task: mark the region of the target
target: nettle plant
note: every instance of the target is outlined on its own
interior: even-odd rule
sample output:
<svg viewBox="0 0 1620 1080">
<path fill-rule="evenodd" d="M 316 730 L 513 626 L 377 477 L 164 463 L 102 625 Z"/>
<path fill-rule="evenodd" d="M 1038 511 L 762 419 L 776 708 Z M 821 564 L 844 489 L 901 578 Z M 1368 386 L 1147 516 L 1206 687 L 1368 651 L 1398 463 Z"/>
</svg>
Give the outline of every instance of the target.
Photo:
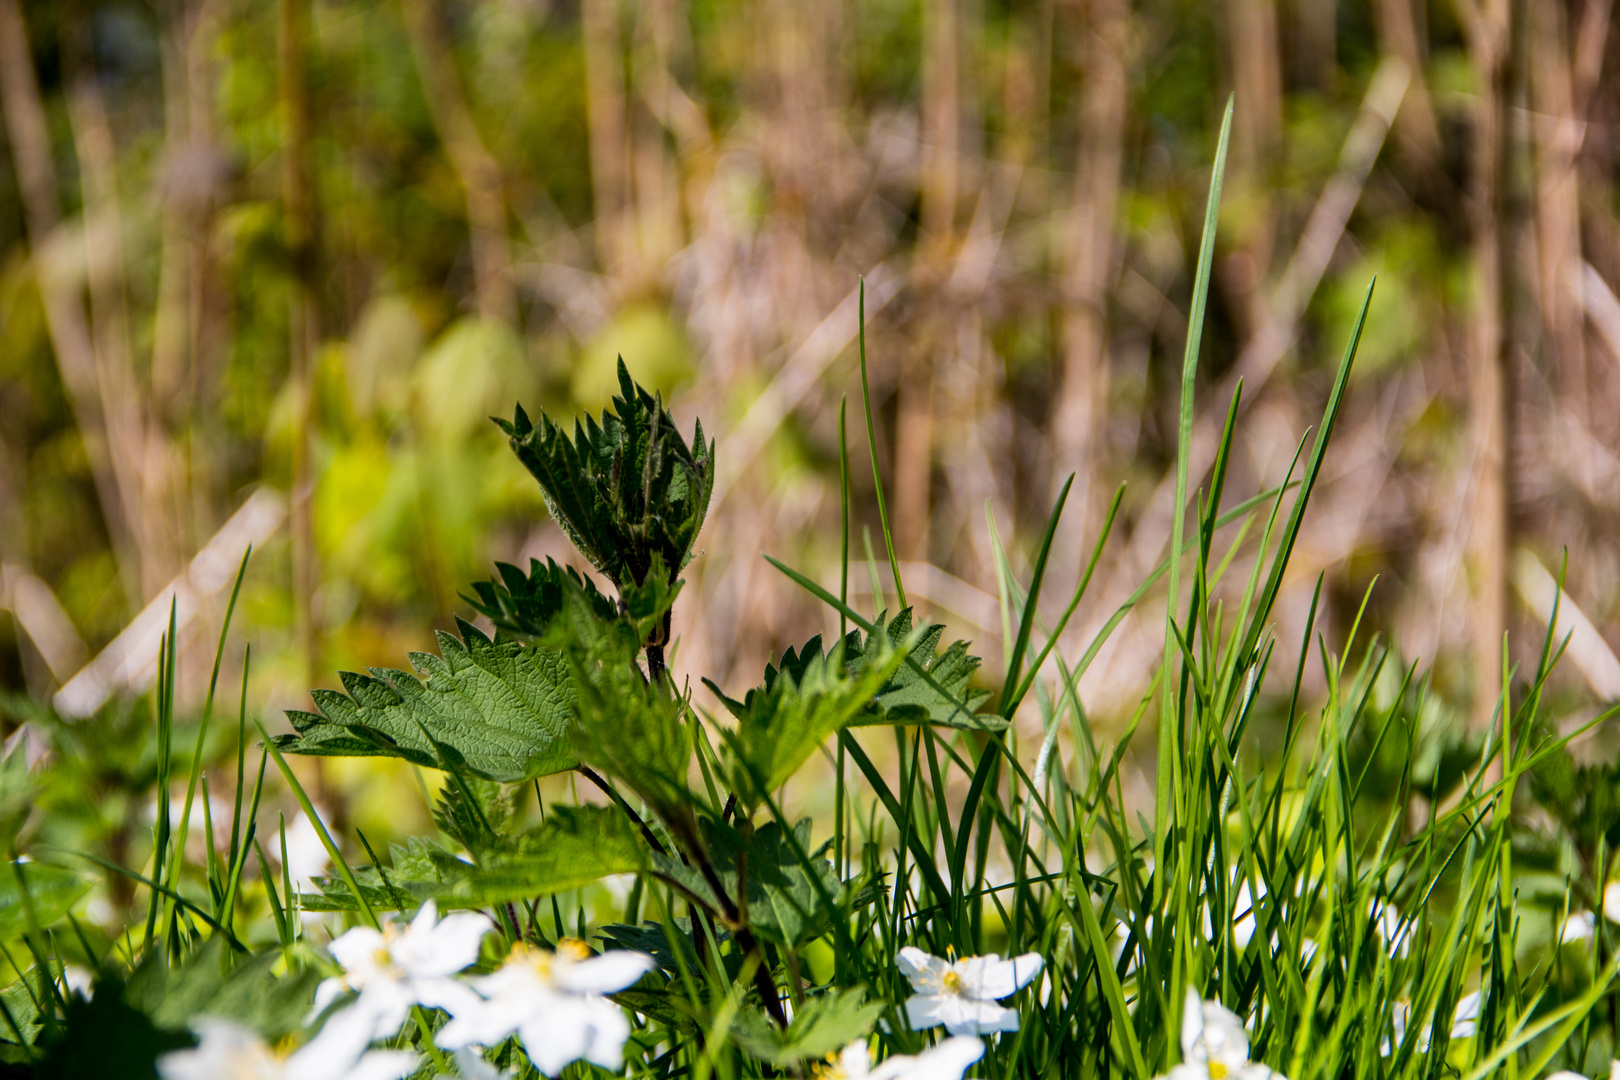
<svg viewBox="0 0 1620 1080">
<path fill-rule="evenodd" d="M 346 693 L 314 691 L 315 712 L 291 714 L 294 734 L 266 738 L 254 783 L 241 737 L 229 843 L 218 846 L 203 798 L 209 857 L 195 868 L 184 857 L 208 708 L 178 822 L 160 799 L 150 872 L 119 871 L 150 892 L 146 920 L 103 949 L 72 919 L 73 875 L 49 862 L 13 863 L 15 887 L 0 881 L 0 914 L 35 966 L 0 996 L 0 1057 L 48 1076 L 279 1077 L 544 1076 L 920 1078 L 1081 1076 L 1205 1080 L 1540 1077 L 1546 1069 L 1606 1070 L 1615 1045 L 1609 850 L 1620 829 L 1615 769 L 1576 766 L 1549 715 L 1545 686 L 1559 649 L 1549 633 L 1533 670 L 1505 681 L 1494 727 L 1471 740 L 1450 736 L 1421 680 L 1356 623 L 1340 657 L 1317 640 L 1327 697 L 1314 711 L 1300 704 L 1318 606 L 1313 598 L 1298 666 L 1275 678 L 1271 616 L 1344 396 L 1362 325 L 1356 322 L 1317 428 L 1303 441 L 1285 484 L 1230 507 L 1222 503 L 1239 402 L 1234 397 L 1208 483 L 1168 537 L 1169 554 L 1075 658 L 1059 650 L 1120 508 L 1117 495 L 1074 590 L 1054 623 L 1036 612 L 1068 489 L 1055 503 L 1022 582 L 997 546 L 1007 665 L 992 681 L 966 646 L 913 619 L 878 498 L 897 611 L 860 612 L 797 570 L 772 564 L 835 611 L 841 632 L 785 651 L 740 698 L 709 684 L 725 711 L 710 716 L 670 666 L 671 618 L 708 509 L 717 449 L 698 426 L 687 442 L 662 404 L 623 373 L 613 408 L 566 431 L 546 417 L 501 424 L 561 526 L 600 577 L 537 561 L 474 586 L 468 602 L 495 625 L 493 637 L 464 622 L 403 670 L 342 675 Z M 443 774 L 432 836 L 417 836 L 351 866 L 286 762 L 287 754 L 395 757 Z M 1111 747 L 1092 730 L 1076 686 L 1119 622 L 1164 582 L 1164 664 Z M 255 830 L 267 762 L 272 760 L 312 821 L 338 872 L 310 894 L 271 870 Z M 1176 498 L 1187 505 L 1195 378 L 1231 108 L 1211 178 L 1183 372 Z M 834 772 L 832 822 L 790 819 L 783 801 L 822 754 Z M 1126 809 L 1132 743 L 1146 719 L 1157 743 L 1153 817 Z M 15 753 L 0 770 L 0 826 L 16 848 L 32 782 Z M 158 709 L 159 790 L 170 788 L 174 657 L 167 652 Z M 539 803 L 538 779 L 569 772 L 600 793 L 590 804 Z M 324 948 L 304 933 L 302 916 L 323 911 L 342 931 Z M 630 881 L 608 920 L 598 912 L 606 878 Z M 844 583 L 849 579 L 849 465 L 843 458 Z M 94 987 L 72 978 L 64 957 L 97 968 Z"/>
</svg>

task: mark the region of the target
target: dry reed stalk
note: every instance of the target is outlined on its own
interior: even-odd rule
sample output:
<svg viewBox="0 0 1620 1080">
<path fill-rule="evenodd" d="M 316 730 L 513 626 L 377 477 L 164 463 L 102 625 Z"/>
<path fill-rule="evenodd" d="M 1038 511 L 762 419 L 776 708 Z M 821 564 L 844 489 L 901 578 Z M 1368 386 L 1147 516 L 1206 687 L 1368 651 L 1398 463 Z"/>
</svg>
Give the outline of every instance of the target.
<svg viewBox="0 0 1620 1080">
<path fill-rule="evenodd" d="M 405 24 L 433 126 L 464 191 L 478 312 L 485 317 L 515 323 L 518 314 L 512 280 L 504 185 L 501 166 L 485 145 L 471 113 L 436 4 L 430 0 L 400 0 Z"/>
<path fill-rule="evenodd" d="M 1472 612 L 1474 697 L 1471 720 L 1482 728 L 1491 722 L 1502 673 L 1501 649 L 1506 626 L 1507 559 L 1509 543 L 1508 457 L 1511 444 L 1508 408 L 1511 346 L 1506 317 L 1508 299 L 1504 212 L 1513 25 L 1511 0 L 1455 0 L 1481 90 L 1475 104 L 1471 148 L 1469 204 L 1475 300 L 1469 319 L 1468 380 L 1474 479 L 1469 545 L 1474 597 Z"/>
<path fill-rule="evenodd" d="M 296 646 L 309 683 L 317 671 L 318 631 L 312 606 L 319 579 L 313 520 L 313 450 L 312 363 L 320 329 L 314 291 L 316 249 L 314 192 L 310 174 L 309 143 L 311 122 L 306 55 L 310 13 L 307 0 L 278 0 L 278 102 L 283 139 L 281 179 L 284 236 L 293 268 L 288 317 L 290 379 L 293 403 L 292 486 L 289 509 L 292 563 L 292 588 Z"/>
</svg>

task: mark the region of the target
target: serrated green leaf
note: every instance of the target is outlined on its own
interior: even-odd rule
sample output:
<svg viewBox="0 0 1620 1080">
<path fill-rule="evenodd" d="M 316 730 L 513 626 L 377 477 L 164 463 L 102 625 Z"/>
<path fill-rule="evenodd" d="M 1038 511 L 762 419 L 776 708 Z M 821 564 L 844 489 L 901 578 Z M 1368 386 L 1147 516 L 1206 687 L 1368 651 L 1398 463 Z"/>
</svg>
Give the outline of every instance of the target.
<svg viewBox="0 0 1620 1080">
<path fill-rule="evenodd" d="M 232 1020 L 273 1041 L 299 1029 L 309 1008 L 320 974 L 310 966 L 295 972 L 276 973 L 283 957 L 278 949 L 236 961 L 230 954 L 222 937 L 211 938 L 181 966 L 168 966 L 156 955 L 136 970 L 123 990 L 124 1000 L 144 1013 L 160 1028 L 184 1030 L 197 1015 L 206 1014 Z"/>
<path fill-rule="evenodd" d="M 821 996 L 808 999 L 795 1013 L 791 1023 L 784 1031 L 757 1010 L 751 1009 L 740 1014 L 733 1030 L 734 1039 L 748 1053 L 770 1064 L 783 1067 L 835 1053 L 851 1042 L 869 1034 L 885 1007 L 882 1002 L 866 1002 L 864 988 L 856 987 L 845 990 L 831 989 Z"/>
<path fill-rule="evenodd" d="M 731 828 L 708 820 L 703 821 L 707 847 L 723 889 L 731 896 L 737 896 L 739 856 L 746 854 L 746 891 L 750 927 L 760 938 L 793 948 L 828 931 L 834 918 L 848 918 L 848 911 L 828 911 L 810 875 L 812 869 L 828 896 L 839 897 L 844 890 L 825 855 L 826 844 L 818 851 L 810 849 L 811 820 L 804 819 L 795 824 L 792 831 L 799 847 L 809 853 L 810 870 L 800 864 L 785 833 L 776 822 L 764 824 L 747 839 Z M 653 863 L 663 875 L 679 883 L 689 893 L 718 909 L 718 900 L 703 874 L 671 856 L 654 856 Z M 872 892 L 863 889 L 850 903 L 856 907 L 870 901 Z"/>
<path fill-rule="evenodd" d="M 900 645 L 915 633 L 907 658 L 876 691 L 868 707 L 851 721 L 851 726 L 929 723 L 972 730 L 999 731 L 1009 726 L 1002 717 L 977 712 L 991 692 L 969 686 L 974 672 L 981 666 L 981 659 L 968 653 L 969 643 L 957 640 L 942 653 L 936 652 L 945 627 L 934 623 L 913 631 L 911 609 L 907 608 L 889 622 L 881 613 L 876 621 L 884 631 L 867 635 L 852 630 L 844 642 L 844 671 L 853 677 L 881 662 L 890 647 Z M 789 647 L 778 664 L 767 664 L 763 686 L 768 692 L 784 674 L 798 682 L 805 670 L 825 656 L 821 635 L 815 635 L 797 651 Z M 740 702 L 727 697 L 705 680 L 733 716 L 740 719 L 746 713 L 748 697 Z"/>
<path fill-rule="evenodd" d="M 781 669 L 767 668 L 765 687 L 750 691 L 740 705 L 729 703 L 738 719 L 736 732 L 725 732 L 727 767 L 734 790 L 755 795 L 775 789 L 792 776 L 819 746 L 868 708 L 880 689 L 893 679 L 912 643 L 909 639 L 874 652 L 870 662 L 846 675 L 843 670 L 841 649 L 829 657 L 808 646 L 800 655 L 785 654 Z"/>
<path fill-rule="evenodd" d="M 0 848 L 10 849 L 33 807 L 38 785 L 30 774 L 24 740 L 18 740 L 18 744 L 0 763 Z"/>
<path fill-rule="evenodd" d="M 499 578 L 471 584 L 476 597 L 464 597 L 475 609 L 489 618 L 498 630 L 525 642 L 534 643 L 544 635 L 552 620 L 562 608 L 565 591 L 571 587 L 579 589 L 602 619 L 613 619 L 618 612 L 614 601 L 600 592 L 593 581 L 572 568 L 564 568 L 548 557 L 546 564 L 531 559 L 528 575 L 512 564 L 496 563 Z"/>
<path fill-rule="evenodd" d="M 690 733 L 682 720 L 683 702 L 667 696 L 664 686 L 648 681 L 637 663 L 642 640 L 638 628 L 626 618 L 607 622 L 598 619 L 575 590 L 553 625 L 545 643 L 562 651 L 574 689 L 574 720 L 570 727 L 574 749 L 581 760 L 622 781 L 659 812 L 675 812 L 687 802 L 686 776 L 692 750 Z"/>
<path fill-rule="evenodd" d="M 914 662 L 899 666 L 875 696 L 874 707 L 857 720 L 856 724 L 933 724 L 981 731 L 998 731 L 1007 728 L 1007 721 L 997 716 L 980 714 L 977 709 L 990 697 L 989 691 L 969 687 L 972 676 L 982 661 L 968 653 L 968 643 L 958 640 L 941 653 L 936 651 L 945 627 L 933 623 L 913 632 L 911 609 L 907 608 L 885 624 L 881 613 L 876 622 L 884 631 L 863 636 L 854 630 L 846 640 L 846 664 L 852 673 L 883 662 L 886 651 L 883 639 L 896 646 L 916 632 L 918 636 L 909 653 Z"/>
<path fill-rule="evenodd" d="M 71 870 L 39 862 L 28 861 L 18 864 L 0 865 L 0 938 L 18 938 L 30 928 L 18 876 L 19 869 L 26 883 L 34 917 L 39 927 L 46 928 L 63 918 L 75 902 L 91 888 L 91 880 Z"/>
<path fill-rule="evenodd" d="M 502 841 L 500 846 L 485 852 L 477 864 L 462 860 L 439 846 L 415 840 L 402 860 L 396 848 L 394 867 L 384 875 L 371 866 L 354 871 L 362 893 L 375 909 L 397 910 L 431 898 L 442 908 L 481 908 L 500 903 L 527 900 L 585 886 L 613 874 L 633 872 L 642 866 L 641 841 L 617 808 L 555 806 L 542 825 Z M 307 910 L 356 910 L 353 897 L 345 883 L 337 879 L 316 879 L 320 894 L 302 894 L 301 899 Z"/>
<path fill-rule="evenodd" d="M 563 771 L 578 765 L 566 735 L 574 697 L 565 659 L 556 650 L 490 639 L 468 623 L 457 620 L 462 639 L 440 632 L 441 657 L 425 653 L 411 653 L 411 661 L 423 678 L 388 669 L 371 669 L 369 676 L 347 672 L 340 675 L 349 694 L 318 690 L 311 692 L 320 713 L 288 711 L 297 734 L 276 738 L 281 750 L 313 756 L 397 756 L 422 766 L 443 767 L 443 761 L 490 780 L 516 782 Z"/>
<path fill-rule="evenodd" d="M 700 422 L 696 427 L 690 449 L 677 430 L 673 418 L 659 400 L 632 382 L 621 359 L 619 365 L 620 395 L 613 400 L 613 411 L 575 421 L 573 438 L 543 414 L 534 424 L 519 406 L 512 422 L 496 421 L 510 438 L 513 450 L 538 481 L 549 510 L 578 549 L 620 589 L 645 582 L 658 554 L 671 577 L 689 562 L 693 544 L 706 514 L 714 480 L 713 441 L 705 442 Z"/>
<path fill-rule="evenodd" d="M 20 1035 L 22 1045 L 33 1046 L 43 1028 L 39 1004 L 52 992 L 47 983 L 45 970 L 37 966 L 29 969 L 26 974 L 0 992 L 0 1000 L 10 1021 L 0 1017 L 0 1041 L 17 1045 Z M 59 973 L 60 967 L 53 963 L 50 969 Z"/>
<path fill-rule="evenodd" d="M 677 958 L 677 948 L 688 972 L 699 972 L 702 966 L 692 933 L 691 918 L 675 918 L 676 939 L 672 945 L 663 923 L 645 922 L 638 926 L 626 924 L 611 924 L 602 928 L 600 934 L 614 947 L 644 952 L 652 956 L 660 969 L 673 976 L 680 973 Z M 743 957 L 734 950 L 722 952 L 722 963 L 728 976 L 735 979 L 742 967 Z M 729 932 L 717 927 L 717 941 L 723 948 L 731 939 Z"/>
</svg>

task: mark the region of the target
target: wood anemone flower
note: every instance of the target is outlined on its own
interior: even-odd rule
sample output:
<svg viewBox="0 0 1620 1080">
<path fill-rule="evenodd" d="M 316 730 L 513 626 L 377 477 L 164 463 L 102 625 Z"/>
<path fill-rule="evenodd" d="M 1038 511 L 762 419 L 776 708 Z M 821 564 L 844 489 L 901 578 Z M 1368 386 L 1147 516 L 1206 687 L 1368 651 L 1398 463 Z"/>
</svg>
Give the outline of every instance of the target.
<svg viewBox="0 0 1620 1080">
<path fill-rule="evenodd" d="M 895 961 L 910 982 L 915 993 L 906 1003 L 907 1018 L 914 1031 L 943 1025 L 953 1035 L 981 1035 L 996 1032 L 1017 1032 L 1019 1024 L 1017 1012 L 998 1004 L 998 999 L 1007 998 L 1034 980 L 1044 967 L 1041 955 L 1031 953 L 1006 960 L 995 954 L 955 960 L 935 957 L 909 945 L 900 950 Z"/>
</svg>

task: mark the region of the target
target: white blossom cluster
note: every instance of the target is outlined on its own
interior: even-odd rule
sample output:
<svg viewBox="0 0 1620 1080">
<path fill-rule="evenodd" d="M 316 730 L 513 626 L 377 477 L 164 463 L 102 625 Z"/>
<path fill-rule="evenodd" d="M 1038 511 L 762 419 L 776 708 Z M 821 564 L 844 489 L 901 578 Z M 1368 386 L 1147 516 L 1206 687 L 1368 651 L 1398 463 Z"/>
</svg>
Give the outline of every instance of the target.
<svg viewBox="0 0 1620 1080">
<path fill-rule="evenodd" d="M 475 962 L 490 924 L 482 915 L 460 912 L 441 919 L 430 899 L 406 927 L 392 921 L 380 929 L 354 927 L 331 943 L 330 951 L 343 973 L 319 984 L 310 1021 L 327 1014 L 319 1034 L 287 1057 L 274 1053 L 256 1034 L 228 1021 L 203 1016 L 194 1024 L 201 1041 L 196 1048 L 163 1055 L 157 1065 L 164 1080 L 398 1080 L 413 1073 L 422 1062 L 415 1052 L 370 1049 L 374 1042 L 397 1035 L 414 1007 L 443 1009 L 452 1019 L 433 1038 L 439 1048 L 456 1051 L 493 1045 L 515 1034 L 538 1069 L 554 1077 L 569 1063 L 581 1059 L 615 1071 L 622 1067 L 622 1049 L 631 1029 L 623 1010 L 603 996 L 626 988 L 654 966 L 650 955 L 618 950 L 595 956 L 583 943 L 564 939 L 554 951 L 518 944 L 495 972 L 482 976 L 458 977 Z M 463 1075 L 478 1072 L 476 1053 L 456 1054 Z"/>
<path fill-rule="evenodd" d="M 442 1009 L 451 1019 L 432 1036 L 439 1051 L 452 1051 L 461 1075 L 495 1080 L 500 1076 L 480 1052 L 515 1035 L 537 1069 L 554 1078 L 571 1062 L 584 1061 L 614 1072 L 623 1068 L 623 1048 L 631 1029 L 625 1010 L 605 996 L 629 987 L 655 966 L 651 955 L 626 949 L 595 954 L 582 942 L 565 938 L 552 950 L 516 944 L 498 969 L 487 975 L 464 975 L 476 961 L 491 923 L 480 914 L 458 913 L 441 918 L 430 899 L 407 926 L 392 920 L 380 929 L 358 926 L 333 941 L 329 953 L 343 972 L 319 984 L 308 1023 L 326 1017 L 316 1037 L 290 1053 L 279 1053 L 253 1032 L 232 1021 L 205 1016 L 193 1023 L 200 1045 L 161 1056 L 157 1068 L 164 1080 L 403 1080 L 423 1064 L 417 1052 L 372 1048 L 374 1043 L 396 1037 L 416 1007 Z M 996 956 L 943 960 L 908 946 L 897 959 L 916 992 L 906 1007 L 914 1031 L 944 1025 L 952 1036 L 916 1056 L 894 1055 L 874 1065 L 866 1039 L 855 1040 L 816 1072 L 826 1080 L 959 1080 L 985 1049 L 977 1035 L 1018 1030 L 1017 1013 L 997 1003 L 1035 979 L 1043 965 L 1034 953 L 1005 961 Z"/>
<path fill-rule="evenodd" d="M 195 1022 L 199 1046 L 163 1055 L 157 1065 L 163 1080 L 402 1080 L 422 1066 L 420 1054 L 372 1046 L 397 1036 L 415 1008 L 443 1009 L 451 1018 L 432 1037 L 437 1050 L 452 1052 L 461 1076 L 497 1080 L 503 1077 L 482 1057 L 483 1051 L 515 1035 L 537 1069 L 552 1078 L 576 1060 L 619 1072 L 631 1027 L 626 1011 L 606 996 L 627 988 L 656 966 L 651 955 L 624 949 L 595 954 L 582 942 L 565 938 L 552 950 L 518 943 L 494 973 L 464 975 L 476 961 L 491 923 L 480 914 L 456 913 L 441 919 L 429 900 L 410 923 L 351 929 L 333 942 L 329 951 L 343 973 L 319 984 L 309 1022 L 326 1017 L 316 1037 L 290 1053 L 277 1053 L 256 1034 L 230 1021 L 204 1015 Z M 903 1009 L 915 1032 L 943 1026 L 950 1036 L 917 1055 L 892 1055 L 875 1064 L 867 1038 L 856 1039 L 813 1071 L 818 1080 L 959 1080 L 984 1054 L 983 1036 L 1019 1030 L 1018 1013 L 1001 1003 L 1036 980 L 1045 966 L 1039 954 L 940 958 L 908 945 L 895 959 L 914 991 Z M 1249 1041 L 1242 1018 L 1217 1001 L 1205 1001 L 1189 988 L 1182 1012 L 1181 1062 L 1157 1080 L 1287 1080 L 1266 1066 L 1249 1060 Z M 1479 994 L 1459 1000 L 1451 1033 L 1455 1039 L 1474 1035 L 1480 1006 Z M 1405 936 L 1397 917 L 1375 911 L 1383 935 L 1394 942 Z M 1393 1021 L 1395 1044 L 1404 1040 L 1411 1009 L 1397 1002 Z M 1547 1080 L 1586 1080 L 1571 1072 Z M 1619 1062 L 1609 1080 L 1620 1080 Z"/>
</svg>

